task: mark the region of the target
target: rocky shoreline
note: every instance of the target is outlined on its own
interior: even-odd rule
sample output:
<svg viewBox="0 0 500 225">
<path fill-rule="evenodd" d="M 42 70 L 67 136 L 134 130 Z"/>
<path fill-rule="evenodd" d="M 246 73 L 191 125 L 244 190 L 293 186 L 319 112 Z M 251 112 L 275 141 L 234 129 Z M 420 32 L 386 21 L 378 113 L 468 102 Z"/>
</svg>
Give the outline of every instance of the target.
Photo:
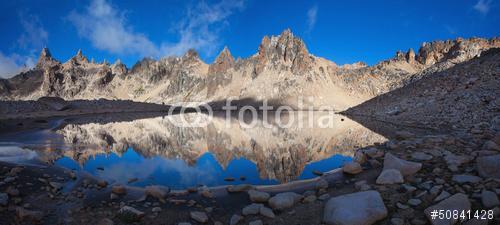
<svg viewBox="0 0 500 225">
<path fill-rule="evenodd" d="M 183 224 L 322 224 L 454 224 L 458 221 L 440 221 L 430 219 L 430 209 L 491 210 L 495 219 L 461 221 L 468 224 L 494 224 L 499 222 L 500 208 L 498 198 L 500 191 L 499 156 L 500 132 L 493 125 L 478 124 L 465 133 L 418 136 L 408 132 L 397 132 L 394 140 L 357 150 L 353 162 L 343 165 L 343 174 L 335 179 L 328 179 L 329 173 L 318 178 L 313 186 L 293 192 L 286 189 L 272 192 L 269 188 L 247 185 L 240 185 L 218 188 L 196 187 L 185 190 L 171 190 L 167 187 L 149 186 L 143 189 L 126 186 L 122 184 L 108 184 L 85 175 L 54 168 L 36 168 L 3 163 L 0 178 L 1 214 L 5 224 L 39 222 L 45 224 Z"/>
</svg>

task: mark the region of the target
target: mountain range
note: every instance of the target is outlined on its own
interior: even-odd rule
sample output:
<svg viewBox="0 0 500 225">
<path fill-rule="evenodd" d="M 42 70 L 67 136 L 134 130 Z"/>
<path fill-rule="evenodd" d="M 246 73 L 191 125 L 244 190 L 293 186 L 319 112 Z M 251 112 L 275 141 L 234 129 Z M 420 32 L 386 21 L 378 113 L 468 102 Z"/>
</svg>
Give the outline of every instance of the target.
<svg viewBox="0 0 500 225">
<path fill-rule="evenodd" d="M 57 96 L 67 100 L 82 99 L 115 99 L 176 105 L 181 104 L 188 105 L 194 102 L 218 102 L 229 98 L 238 99 L 271 100 L 297 108 L 313 107 L 317 109 L 323 107 L 329 107 L 340 111 L 359 104 L 380 95 L 404 86 L 430 74 L 442 71 L 481 55 L 484 50 L 500 47 L 500 38 L 485 39 L 475 38 L 438 41 L 423 43 L 419 50 L 398 51 L 394 57 L 371 66 L 361 62 L 344 65 L 339 65 L 326 59 L 310 54 L 304 42 L 288 29 L 277 36 L 264 36 L 255 55 L 243 59 L 239 58 L 235 59 L 227 46 L 222 50 L 212 64 L 207 64 L 200 59 L 196 51 L 190 50 L 181 57 L 165 57 L 158 60 L 145 57 L 129 69 L 118 60 L 114 63 L 89 61 L 80 51 L 68 61 L 63 63 L 53 58 L 49 50 L 44 48 L 35 67 L 29 71 L 23 72 L 9 79 L 0 79 L 0 100 L 35 100 L 44 96 Z M 303 98 L 304 104 L 299 104 L 299 98 Z"/>
</svg>

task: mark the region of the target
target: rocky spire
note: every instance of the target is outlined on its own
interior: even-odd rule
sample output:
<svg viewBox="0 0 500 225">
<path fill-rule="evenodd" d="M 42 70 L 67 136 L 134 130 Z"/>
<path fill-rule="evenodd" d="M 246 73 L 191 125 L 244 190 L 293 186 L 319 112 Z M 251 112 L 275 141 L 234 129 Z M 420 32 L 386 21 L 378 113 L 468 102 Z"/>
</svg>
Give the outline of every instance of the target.
<svg viewBox="0 0 500 225">
<path fill-rule="evenodd" d="M 46 47 L 44 48 L 43 48 L 40 54 L 38 61 L 36 65 L 36 68 L 44 68 L 48 66 L 50 66 L 57 62 L 57 61 L 53 59 L 51 54 L 48 48 Z"/>
<path fill-rule="evenodd" d="M 185 60 L 198 60 L 199 58 L 199 56 L 198 52 L 194 49 L 189 49 L 184 55 L 182 58 Z"/>
<path fill-rule="evenodd" d="M 226 45 L 224 48 L 217 57 L 214 62 L 210 65 L 209 70 L 209 74 L 223 73 L 227 71 L 230 68 L 234 66 L 235 62 L 235 61 Z"/>
<path fill-rule="evenodd" d="M 88 63 L 88 59 L 82 54 L 82 50 L 80 48 L 75 56 L 74 56 L 70 59 L 71 63 L 75 64 L 76 65 L 81 65 L 86 64 Z"/>
<path fill-rule="evenodd" d="M 411 47 L 406 54 L 406 59 L 408 63 L 415 63 L 415 53 L 413 49 Z"/>
<path fill-rule="evenodd" d="M 264 37 L 259 47 L 258 58 L 258 63 L 279 62 L 283 62 L 289 65 L 291 64 L 292 70 L 294 72 L 298 72 L 302 71 L 308 67 L 310 60 L 308 51 L 303 41 L 299 38 L 294 36 L 290 29 L 286 29 L 278 36 L 273 36 L 270 38 L 267 36 Z"/>
<path fill-rule="evenodd" d="M 113 74 L 119 75 L 122 76 L 126 74 L 128 70 L 125 64 L 122 63 L 120 59 L 117 59 L 113 65 L 111 65 L 111 69 Z"/>
</svg>

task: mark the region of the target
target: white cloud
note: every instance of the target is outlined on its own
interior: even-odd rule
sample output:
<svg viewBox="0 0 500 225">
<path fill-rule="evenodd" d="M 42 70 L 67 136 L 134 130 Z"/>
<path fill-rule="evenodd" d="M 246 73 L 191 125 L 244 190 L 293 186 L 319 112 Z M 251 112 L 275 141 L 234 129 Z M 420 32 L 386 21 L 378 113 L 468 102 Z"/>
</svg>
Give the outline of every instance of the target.
<svg viewBox="0 0 500 225">
<path fill-rule="evenodd" d="M 106 50 L 112 53 L 123 54 L 139 54 L 143 56 L 154 56 L 158 55 L 158 51 L 156 47 L 144 34 L 136 32 L 130 27 L 128 25 L 123 13 L 118 11 L 109 3 L 104 0 L 94 0 L 86 9 L 85 11 L 81 13 L 74 11 L 69 14 L 68 19 L 76 26 L 79 35 L 90 40 L 94 47 L 102 50 Z"/>
<path fill-rule="evenodd" d="M 174 42 L 164 42 L 156 44 L 149 39 L 146 34 L 134 31 L 132 26 L 128 24 L 123 11 L 121 11 L 105 0 L 93 0 L 83 13 L 74 11 L 69 14 L 68 18 L 77 29 L 79 35 L 91 41 L 92 45 L 98 49 L 105 50 L 117 54 L 138 54 L 142 56 L 149 56 L 158 57 L 164 55 L 180 55 L 185 53 L 188 49 L 192 48 L 210 55 L 217 48 L 220 29 L 227 24 L 227 17 L 231 15 L 235 9 L 241 9 L 243 6 L 243 0 L 232 1 L 224 0 L 216 4 L 210 5 L 202 1 L 187 10 L 187 14 L 170 29 L 179 35 L 178 41 Z"/>
<path fill-rule="evenodd" d="M 164 43 L 161 47 L 163 53 L 171 55 L 178 55 L 182 54 L 191 48 L 193 48 L 211 56 L 218 47 L 220 39 L 219 34 L 221 29 L 228 24 L 227 18 L 237 10 L 240 10 L 244 8 L 244 0 L 239 0 L 233 1 L 227 0 L 223 0 L 217 4 L 209 5 L 202 1 L 195 6 L 188 9 L 186 17 L 174 26 L 174 31 L 179 33 L 179 40 L 174 43 Z"/>
<path fill-rule="evenodd" d="M 484 15 L 486 15 L 489 11 L 491 6 L 492 0 L 479 0 L 474 6 L 473 8 L 480 13 Z"/>
<path fill-rule="evenodd" d="M 312 6 L 307 12 L 307 24 L 306 31 L 307 33 L 311 32 L 314 27 L 316 23 L 317 17 L 317 13 L 318 9 L 317 5 Z"/>
<path fill-rule="evenodd" d="M 0 78 L 9 78 L 23 71 L 25 71 L 35 66 L 37 55 L 40 50 L 48 43 L 48 32 L 44 28 L 38 17 L 34 15 L 30 15 L 20 14 L 19 17 L 21 26 L 23 27 L 23 31 L 18 39 L 16 48 L 24 54 L 13 54 L 7 55 L 0 51 Z"/>
</svg>

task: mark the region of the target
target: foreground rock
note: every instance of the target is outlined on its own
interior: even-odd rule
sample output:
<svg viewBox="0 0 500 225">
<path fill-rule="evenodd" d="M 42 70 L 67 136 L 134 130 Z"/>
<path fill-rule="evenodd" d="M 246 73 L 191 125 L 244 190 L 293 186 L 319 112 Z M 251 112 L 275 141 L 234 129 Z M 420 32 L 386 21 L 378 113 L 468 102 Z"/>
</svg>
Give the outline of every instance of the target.
<svg viewBox="0 0 500 225">
<path fill-rule="evenodd" d="M 390 153 L 386 153 L 384 159 L 384 165 L 383 170 L 391 169 L 395 169 L 400 171 L 400 172 L 403 176 L 407 176 L 412 175 L 419 171 L 422 167 L 422 164 L 420 163 L 413 162 L 404 160 L 397 157 Z"/>
<path fill-rule="evenodd" d="M 249 197 L 252 202 L 258 202 L 260 203 L 267 202 L 270 197 L 270 195 L 269 193 L 253 190 L 249 190 L 248 193 Z"/>
<path fill-rule="evenodd" d="M 500 154 L 489 156 L 478 157 L 476 162 L 477 170 L 480 176 L 487 178 L 495 178 L 500 179 Z"/>
<path fill-rule="evenodd" d="M 458 210 L 458 212 L 461 212 L 465 210 L 470 210 L 471 206 L 471 204 L 466 194 L 458 193 L 444 200 L 437 204 L 432 206 L 425 209 L 424 212 L 431 224 L 436 225 L 445 225 L 454 224 L 459 221 L 457 220 L 459 219 L 435 219 L 437 218 L 432 219 L 431 213 L 435 210 Z"/>
<path fill-rule="evenodd" d="M 351 162 L 344 164 L 344 166 L 342 168 L 344 173 L 353 174 L 357 174 L 361 172 L 362 172 L 362 168 L 360 164 L 356 162 Z"/>
<path fill-rule="evenodd" d="M 397 170 L 395 169 L 386 169 L 388 170 L 383 170 L 379 176 L 376 181 L 377 184 L 392 184 L 403 183 L 404 181 L 402 174 Z"/>
<path fill-rule="evenodd" d="M 200 223 L 204 223 L 208 222 L 208 217 L 206 213 L 198 211 L 192 211 L 194 212 L 190 212 L 190 217 L 194 220 Z"/>
<path fill-rule="evenodd" d="M 377 191 L 367 191 L 365 192 L 361 192 L 334 197 L 327 202 L 324 211 L 323 221 L 328 224 L 333 225 L 352 225 L 350 224 L 369 225 L 386 217 L 388 212 L 380 195 Z"/>
<path fill-rule="evenodd" d="M 269 205 L 275 210 L 281 210 L 289 208 L 293 206 L 301 200 L 302 196 L 293 192 L 287 192 L 283 193 L 280 193 L 274 196 L 269 199 Z"/>
</svg>

